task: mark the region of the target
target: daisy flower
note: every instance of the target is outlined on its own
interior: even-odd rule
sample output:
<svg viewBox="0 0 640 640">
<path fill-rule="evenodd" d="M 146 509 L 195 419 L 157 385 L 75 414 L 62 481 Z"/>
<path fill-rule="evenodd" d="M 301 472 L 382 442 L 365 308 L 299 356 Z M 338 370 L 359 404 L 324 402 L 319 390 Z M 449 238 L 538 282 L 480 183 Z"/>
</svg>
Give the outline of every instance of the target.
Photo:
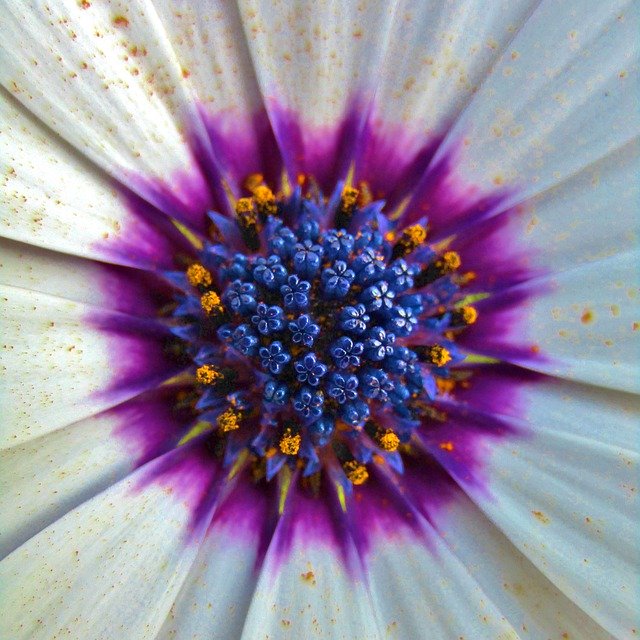
<svg viewBox="0 0 640 640">
<path fill-rule="evenodd" d="M 638 635 L 637 524 L 637 318 L 638 4 L 622 0 L 412 2 L 79 0 L 3 2 L 0 71 L 2 365 L 0 577 L 3 639 L 329 638 L 361 639 L 632 638 Z"/>
</svg>

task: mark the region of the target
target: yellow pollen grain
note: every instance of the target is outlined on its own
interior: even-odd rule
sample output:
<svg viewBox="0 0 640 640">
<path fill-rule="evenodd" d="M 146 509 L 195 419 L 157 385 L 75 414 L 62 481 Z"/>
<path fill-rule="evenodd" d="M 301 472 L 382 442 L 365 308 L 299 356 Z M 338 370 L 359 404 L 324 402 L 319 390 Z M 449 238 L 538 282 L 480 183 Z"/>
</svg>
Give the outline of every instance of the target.
<svg viewBox="0 0 640 640">
<path fill-rule="evenodd" d="M 439 345 L 435 345 L 430 348 L 429 355 L 430 359 L 433 364 L 440 367 L 445 365 L 452 359 L 449 351 L 444 347 Z"/>
<path fill-rule="evenodd" d="M 223 413 L 219 415 L 216 421 L 217 425 L 221 431 L 226 432 L 236 430 L 240 427 L 239 421 L 243 415 L 240 413 L 236 413 L 231 409 L 226 409 Z"/>
<path fill-rule="evenodd" d="M 398 436 L 391 430 L 386 430 L 379 438 L 379 443 L 382 449 L 386 451 L 393 452 L 397 450 L 400 443 Z"/>
<path fill-rule="evenodd" d="M 212 384 L 223 377 L 221 373 L 217 369 L 211 365 L 206 364 L 199 367 L 196 371 L 196 376 L 197 382 L 201 384 L 208 385 Z"/>
<path fill-rule="evenodd" d="M 359 191 L 353 187 L 345 186 L 342 193 L 342 204 L 343 208 L 351 208 L 356 206 L 359 194 Z"/>
<path fill-rule="evenodd" d="M 477 311 L 474 307 L 470 306 L 465 306 L 461 308 L 462 318 L 465 324 L 470 325 L 475 323 L 477 319 L 478 315 Z"/>
<path fill-rule="evenodd" d="M 440 449 L 451 452 L 452 450 L 453 452 L 454 447 L 453 443 L 451 441 L 447 441 L 445 442 L 441 442 L 439 445 Z"/>
<path fill-rule="evenodd" d="M 298 434 L 294 434 L 289 430 L 287 430 L 280 440 L 279 447 L 282 453 L 286 455 L 296 455 L 300 449 L 301 441 L 301 436 Z"/>
<path fill-rule="evenodd" d="M 443 255 L 442 259 L 442 263 L 446 270 L 451 271 L 458 269 L 461 265 L 461 261 L 460 257 L 458 253 L 454 251 L 448 251 Z"/>
<path fill-rule="evenodd" d="M 277 209 L 275 197 L 271 189 L 265 185 L 259 185 L 253 190 L 254 200 L 260 213 L 264 215 L 276 215 Z"/>
<path fill-rule="evenodd" d="M 427 231 L 425 227 L 421 225 L 416 224 L 406 228 L 403 232 L 403 236 L 407 238 L 415 247 L 421 244 L 426 240 L 427 236 Z"/>
<path fill-rule="evenodd" d="M 188 280 L 191 285 L 195 287 L 200 286 L 210 286 L 212 283 L 212 277 L 210 272 L 205 267 L 198 263 L 194 263 L 187 268 L 186 275 Z"/>
<path fill-rule="evenodd" d="M 264 178 L 262 174 L 258 173 L 254 173 L 249 175 L 244 182 L 243 186 L 249 191 L 253 192 L 264 182 Z"/>
<path fill-rule="evenodd" d="M 240 214 L 244 214 L 253 213 L 253 202 L 252 198 L 243 197 L 239 199 L 236 203 L 235 208 L 236 213 L 240 215 Z"/>
<path fill-rule="evenodd" d="M 209 291 L 202 295 L 200 300 L 203 310 L 209 315 L 220 313 L 223 309 L 220 298 L 217 293 L 213 291 Z"/>
<path fill-rule="evenodd" d="M 449 394 L 455 389 L 456 384 L 454 380 L 444 378 L 436 377 L 436 385 L 439 393 L 444 394 L 446 393 Z"/>
<path fill-rule="evenodd" d="M 355 485 L 362 485 L 368 479 L 369 475 L 365 465 L 361 464 L 354 460 L 344 463 L 344 469 L 348 479 Z"/>
</svg>

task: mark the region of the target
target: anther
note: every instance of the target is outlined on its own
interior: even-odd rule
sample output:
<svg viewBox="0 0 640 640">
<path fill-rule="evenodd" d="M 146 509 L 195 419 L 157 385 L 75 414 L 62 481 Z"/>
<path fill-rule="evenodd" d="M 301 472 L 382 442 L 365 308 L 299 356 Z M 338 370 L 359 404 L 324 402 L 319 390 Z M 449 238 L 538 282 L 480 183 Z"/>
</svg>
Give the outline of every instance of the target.
<svg viewBox="0 0 640 640">
<path fill-rule="evenodd" d="M 423 225 L 416 224 L 408 227 L 403 231 L 399 239 L 392 249 L 392 260 L 398 259 L 404 257 L 409 254 L 426 241 L 427 235 L 427 230 Z"/>
<path fill-rule="evenodd" d="M 377 437 L 377 441 L 382 449 L 389 452 L 393 452 L 397 450 L 400 443 L 398 436 L 390 429 L 380 432 Z"/>
<path fill-rule="evenodd" d="M 219 296 L 216 292 L 212 291 L 208 291 L 202 295 L 200 300 L 202 308 L 209 316 L 220 315 L 224 310 Z"/>
<path fill-rule="evenodd" d="M 224 377 L 213 365 L 206 364 L 199 367 L 196 371 L 196 378 L 198 383 L 205 385 L 212 385 L 216 383 Z"/>
<path fill-rule="evenodd" d="M 465 325 L 471 325 L 475 323 L 477 319 L 478 315 L 477 311 L 474 307 L 470 306 L 464 306 L 460 308 L 453 311 L 452 318 L 452 326 Z"/>
<path fill-rule="evenodd" d="M 369 475 L 365 465 L 360 463 L 355 460 L 347 461 L 343 466 L 343 468 L 348 479 L 355 485 L 362 485 L 368 479 Z"/>
<path fill-rule="evenodd" d="M 226 432 L 239 429 L 240 425 L 239 422 L 243 415 L 239 412 L 235 412 L 231 407 L 219 415 L 216 421 L 217 425 L 221 431 Z"/>
<path fill-rule="evenodd" d="M 257 251 L 260 247 L 260 242 L 257 225 L 258 221 L 257 214 L 254 208 L 254 202 L 252 198 L 240 198 L 236 204 L 235 209 L 243 240 L 248 248 L 252 251 Z"/>
<path fill-rule="evenodd" d="M 427 361 L 439 367 L 446 365 L 452 358 L 448 349 L 440 345 L 433 345 L 429 346 L 413 346 L 412 350 L 417 354 L 419 359 L 423 361 Z"/>
<path fill-rule="evenodd" d="M 448 251 L 440 258 L 423 269 L 415 278 L 415 286 L 420 288 L 430 284 L 442 276 L 452 273 L 461 266 L 461 262 L 459 254 L 454 251 Z"/>
<path fill-rule="evenodd" d="M 254 203 L 255 201 L 256 208 L 261 220 L 264 222 L 269 215 L 274 216 L 277 212 L 277 207 L 275 197 L 270 188 L 264 185 L 259 185 L 253 189 Z"/>
<path fill-rule="evenodd" d="M 335 218 L 335 226 L 337 229 L 348 228 L 357 205 L 359 195 L 359 191 L 353 187 L 345 186 L 343 190 L 337 212 Z"/>
<path fill-rule="evenodd" d="M 287 428 L 279 442 L 279 447 L 281 452 L 286 455 L 296 455 L 300 449 L 301 441 L 301 436 L 298 434 L 293 432 L 291 429 Z"/>
<path fill-rule="evenodd" d="M 198 263 L 194 263 L 187 268 L 186 275 L 191 286 L 196 287 L 200 286 L 207 287 L 212 284 L 212 277 L 210 272 L 205 267 Z"/>
</svg>

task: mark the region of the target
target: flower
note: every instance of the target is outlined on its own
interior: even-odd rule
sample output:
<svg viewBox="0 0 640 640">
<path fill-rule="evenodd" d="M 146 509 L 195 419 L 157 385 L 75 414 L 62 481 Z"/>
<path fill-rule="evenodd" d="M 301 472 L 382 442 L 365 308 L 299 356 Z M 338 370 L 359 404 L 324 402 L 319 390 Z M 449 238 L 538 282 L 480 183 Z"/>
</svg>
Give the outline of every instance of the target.
<svg viewBox="0 0 640 640">
<path fill-rule="evenodd" d="M 631 3 L 421 3 L 228 2 L 135 4 L 71 0 L 57 3 L 5 3 L 2 28 L 2 194 L 3 360 L 0 595 L 5 609 L 0 636 L 9 638 L 304 637 L 386 638 L 633 637 L 637 584 L 634 574 L 637 394 L 635 288 L 638 120 L 634 102 L 638 59 Z"/>
</svg>

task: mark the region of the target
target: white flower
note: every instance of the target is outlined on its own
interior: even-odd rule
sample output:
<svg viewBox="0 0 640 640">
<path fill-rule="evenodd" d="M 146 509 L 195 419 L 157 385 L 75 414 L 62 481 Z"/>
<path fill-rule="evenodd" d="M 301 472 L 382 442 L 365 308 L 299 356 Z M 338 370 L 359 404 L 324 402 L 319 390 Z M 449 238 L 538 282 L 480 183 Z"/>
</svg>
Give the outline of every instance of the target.
<svg viewBox="0 0 640 640">
<path fill-rule="evenodd" d="M 0 593 L 2 638 L 243 638 L 468 638 L 634 638 L 638 631 L 637 520 L 637 338 L 638 76 L 637 4 L 619 1 L 465 2 L 278 2 L 61 0 L 47 3 L 4 0 L 2 9 L 0 270 L 2 339 L 0 459 Z M 451 391 L 436 370 L 430 392 L 438 394 L 419 448 L 371 464 L 405 466 L 404 473 L 376 476 L 347 496 L 323 470 L 319 499 L 298 482 L 295 464 L 285 464 L 272 482 L 253 483 L 240 427 L 243 398 L 232 397 L 239 414 L 217 413 L 211 420 L 226 434 L 223 454 L 213 449 L 196 410 L 191 363 L 180 341 L 170 341 L 165 322 L 173 295 L 161 276 L 194 259 L 193 239 L 209 232 L 208 210 L 228 246 L 243 239 L 227 217 L 255 172 L 274 188 L 299 181 L 329 192 L 345 177 L 386 201 L 386 215 L 411 225 L 428 218 L 438 252 L 452 233 L 480 313 L 476 324 L 456 340 L 477 374 Z M 258 460 L 265 464 L 303 448 L 305 440 L 289 429 L 287 446 Z M 434 310 L 424 332 L 444 332 Z M 252 388 L 238 364 L 239 389 Z M 452 342 L 445 357 L 462 358 Z"/>
</svg>

